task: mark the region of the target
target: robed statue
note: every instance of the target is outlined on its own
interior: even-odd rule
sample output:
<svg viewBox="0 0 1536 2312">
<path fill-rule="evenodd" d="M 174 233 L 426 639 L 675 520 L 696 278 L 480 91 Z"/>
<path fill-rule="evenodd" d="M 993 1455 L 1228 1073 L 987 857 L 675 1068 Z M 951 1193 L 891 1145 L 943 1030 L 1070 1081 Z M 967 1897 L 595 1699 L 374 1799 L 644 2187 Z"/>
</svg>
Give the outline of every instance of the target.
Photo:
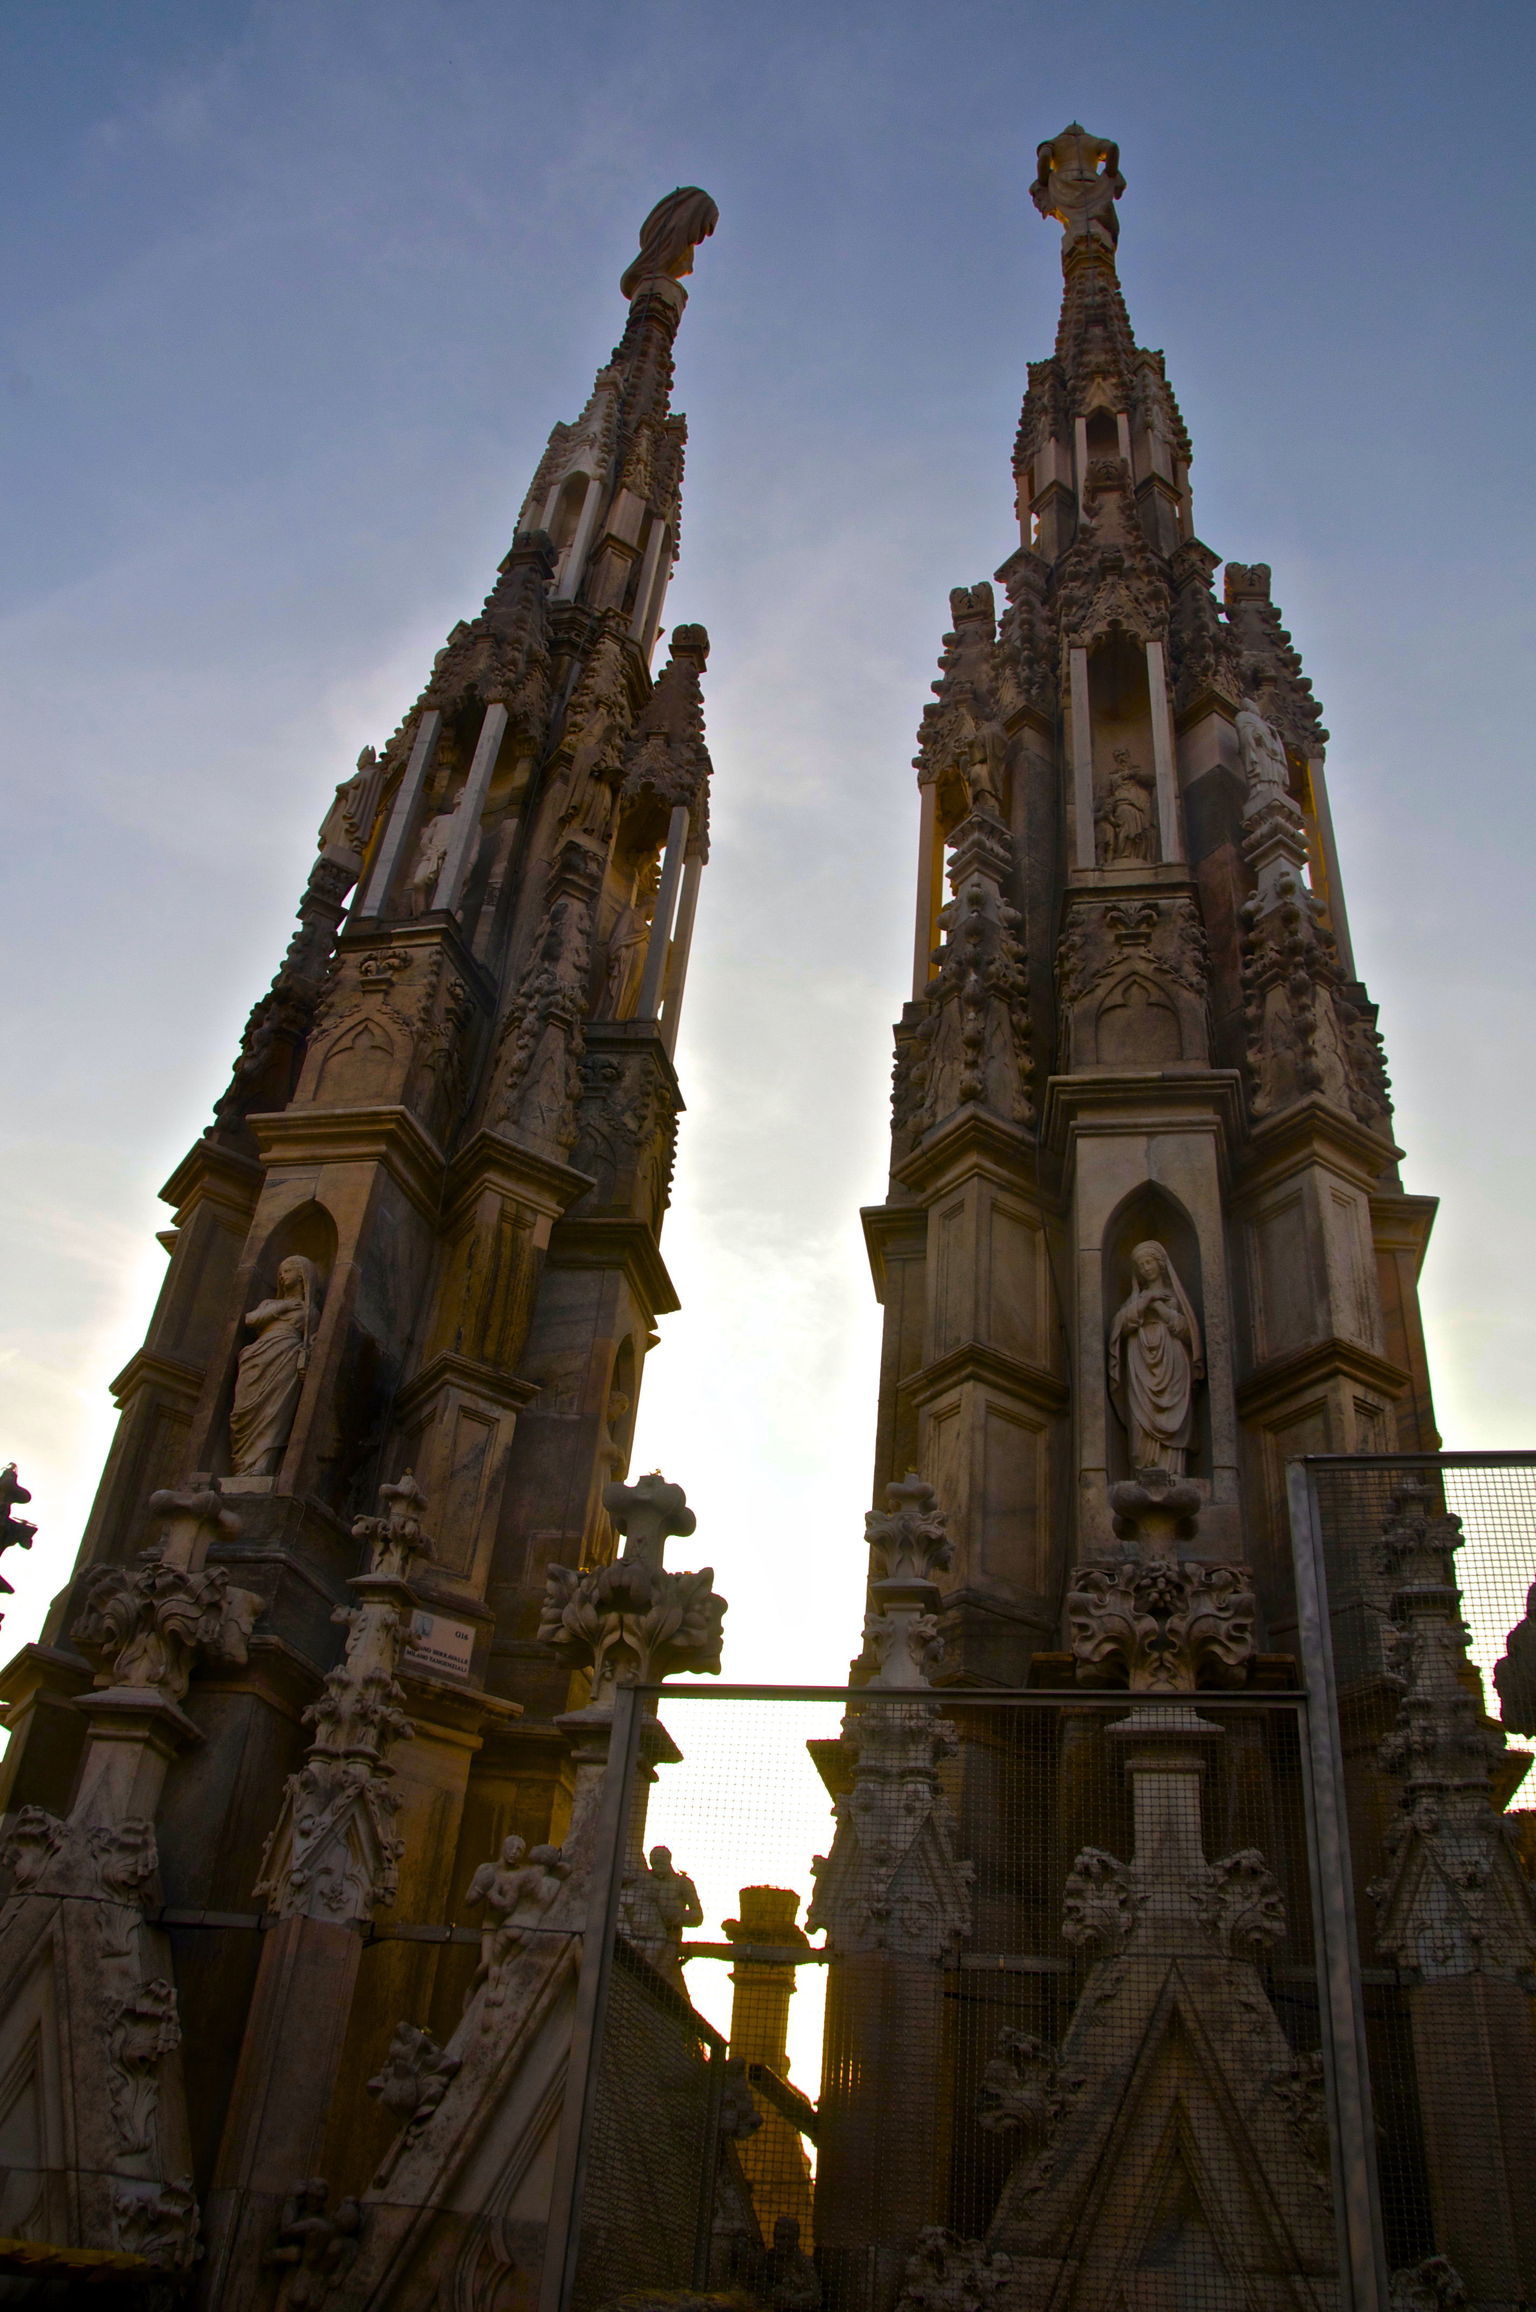
<svg viewBox="0 0 1536 2312">
<path fill-rule="evenodd" d="M 1110 1393 L 1128 1433 L 1132 1469 L 1162 1469 L 1177 1477 L 1184 1475 L 1193 1431 L 1195 1384 L 1204 1374 L 1200 1331 L 1194 1310 L 1164 1245 L 1154 1239 L 1137 1244 L 1131 1254 L 1132 1289 L 1114 1317 L 1109 1339 L 1108 1366 Z"/>
<path fill-rule="evenodd" d="M 270 1477 L 276 1472 L 293 1423 L 321 1307 L 322 1291 L 315 1263 L 293 1254 L 279 1264 L 274 1295 L 247 1311 L 244 1323 L 256 1336 L 240 1353 L 230 1417 L 231 1468 L 234 1475 Z"/>
<path fill-rule="evenodd" d="M 692 271 L 694 247 L 714 232 L 719 220 L 719 210 L 712 197 L 698 187 L 679 187 L 657 204 L 641 227 L 639 253 L 620 279 L 621 293 L 631 300 L 646 282 L 660 277 L 680 280 Z"/>
<path fill-rule="evenodd" d="M 1030 188 L 1031 196 L 1042 217 L 1055 218 L 1064 225 L 1063 251 L 1086 239 L 1114 251 L 1120 225 L 1114 204 L 1126 188 L 1119 166 L 1119 147 L 1113 141 L 1094 136 L 1074 121 L 1058 136 L 1037 146 L 1037 177 Z"/>
</svg>

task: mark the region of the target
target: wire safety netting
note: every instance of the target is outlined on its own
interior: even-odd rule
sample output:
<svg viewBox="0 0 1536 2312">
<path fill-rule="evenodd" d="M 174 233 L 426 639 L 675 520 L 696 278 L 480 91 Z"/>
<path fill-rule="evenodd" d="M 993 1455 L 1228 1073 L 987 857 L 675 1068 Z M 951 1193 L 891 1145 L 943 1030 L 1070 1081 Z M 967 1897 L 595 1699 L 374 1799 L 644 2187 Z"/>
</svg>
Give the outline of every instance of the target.
<svg viewBox="0 0 1536 2312">
<path fill-rule="evenodd" d="M 595 2054 L 572 2302 L 576 2311 L 703 2292 L 774 2312 L 967 2312 L 1056 2305 L 1129 2312 L 1215 2312 L 1339 2303 L 1339 2257 L 1305 1813 L 1303 1703 L 1294 1690 L 1170 1694 L 862 1690 L 816 1699 L 685 1688 L 651 1698 L 679 1759 L 660 1766 L 630 1826 L 606 2007 Z"/>
<path fill-rule="evenodd" d="M 1464 2304 L 1523 2304 L 1536 2298 L 1536 1913 L 1529 1874 L 1536 1863 L 1536 1792 L 1525 1789 L 1531 1754 L 1510 1736 L 1536 1734 L 1536 1624 L 1529 1611 L 1536 1566 L 1536 1455 L 1318 1459 L 1308 1466 L 1312 1523 L 1321 1547 L 1337 1705 L 1339 1779 L 1349 1832 L 1352 1900 L 1368 2085 L 1367 2150 L 1374 2155 L 1380 2241 L 1393 2305 L 1426 2312 Z"/>
</svg>

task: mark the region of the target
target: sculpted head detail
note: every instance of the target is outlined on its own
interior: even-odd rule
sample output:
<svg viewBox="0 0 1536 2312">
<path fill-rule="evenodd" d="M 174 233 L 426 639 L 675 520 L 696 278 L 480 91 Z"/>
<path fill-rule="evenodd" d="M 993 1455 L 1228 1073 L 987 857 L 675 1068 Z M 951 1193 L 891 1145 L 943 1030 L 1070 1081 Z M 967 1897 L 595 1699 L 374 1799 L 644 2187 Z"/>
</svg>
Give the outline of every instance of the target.
<svg viewBox="0 0 1536 2312">
<path fill-rule="evenodd" d="M 681 279 L 691 272 L 695 246 L 714 232 L 719 219 L 719 209 L 709 194 L 696 187 L 679 187 L 663 199 L 650 213 L 641 228 L 639 253 L 620 279 L 621 293 L 631 300 L 646 282 L 659 278 Z"/>
</svg>

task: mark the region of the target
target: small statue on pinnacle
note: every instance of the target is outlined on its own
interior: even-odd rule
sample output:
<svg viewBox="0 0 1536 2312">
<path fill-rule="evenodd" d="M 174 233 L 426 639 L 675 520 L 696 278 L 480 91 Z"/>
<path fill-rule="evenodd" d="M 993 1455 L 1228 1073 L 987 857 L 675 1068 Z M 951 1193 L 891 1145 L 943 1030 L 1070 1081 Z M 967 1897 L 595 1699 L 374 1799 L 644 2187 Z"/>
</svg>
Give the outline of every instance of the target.
<svg viewBox="0 0 1536 2312">
<path fill-rule="evenodd" d="M 1126 188 L 1119 166 L 1119 147 L 1113 141 L 1094 136 L 1073 121 L 1058 136 L 1037 146 L 1037 176 L 1029 192 L 1042 217 L 1057 219 L 1064 227 L 1063 254 L 1083 241 L 1093 242 L 1113 253 L 1118 240 L 1119 222 L 1115 204 Z"/>
</svg>

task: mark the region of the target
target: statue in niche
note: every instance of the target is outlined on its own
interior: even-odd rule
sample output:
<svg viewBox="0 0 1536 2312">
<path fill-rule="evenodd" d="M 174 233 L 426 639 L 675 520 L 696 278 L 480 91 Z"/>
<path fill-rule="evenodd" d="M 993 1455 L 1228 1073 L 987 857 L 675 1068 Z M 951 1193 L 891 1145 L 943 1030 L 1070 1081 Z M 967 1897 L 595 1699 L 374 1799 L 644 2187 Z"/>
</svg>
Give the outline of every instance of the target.
<svg viewBox="0 0 1536 2312">
<path fill-rule="evenodd" d="M 294 1419 L 324 1296 L 315 1263 L 292 1254 L 278 1265 L 275 1295 L 248 1310 L 243 1323 L 256 1337 L 240 1352 L 229 1424 L 232 1474 L 267 1478 L 275 1474 Z"/>
<path fill-rule="evenodd" d="M 1127 1431 L 1133 1469 L 1161 1469 L 1176 1477 L 1184 1475 L 1193 1429 L 1195 1383 L 1205 1374 L 1200 1333 L 1195 1313 L 1164 1245 L 1155 1239 L 1140 1242 L 1131 1253 L 1132 1289 L 1114 1317 L 1109 1339 L 1108 1372 L 1111 1396 Z"/>
<path fill-rule="evenodd" d="M 412 917 L 421 916 L 433 907 L 437 884 L 450 848 L 464 796 L 463 788 L 450 808 L 440 809 L 425 823 L 418 838 L 407 888 L 407 910 Z"/>
<path fill-rule="evenodd" d="M 713 234 L 719 220 L 719 210 L 712 197 L 698 187 L 678 187 L 655 206 L 641 226 L 639 253 L 620 279 L 621 295 L 632 299 L 646 282 L 661 277 L 680 280 L 692 272 L 694 251 L 700 242 Z"/>
<path fill-rule="evenodd" d="M 1157 855 L 1154 782 L 1152 776 L 1134 762 L 1128 749 L 1118 746 L 1112 753 L 1113 769 L 1109 785 L 1095 818 L 1101 864 L 1153 863 Z"/>
<path fill-rule="evenodd" d="M 360 864 L 377 819 L 384 775 L 383 767 L 371 745 L 361 750 L 353 776 L 336 787 L 334 799 L 318 833 L 318 845 L 322 852 L 351 854 Z"/>
<path fill-rule="evenodd" d="M 660 860 L 648 860 L 637 871 L 631 898 L 619 915 L 609 942 L 604 994 L 604 1014 L 615 1021 L 633 1018 L 639 997 L 660 881 Z"/>
<path fill-rule="evenodd" d="M 1118 144 L 1093 135 L 1074 121 L 1060 135 L 1037 146 L 1037 177 L 1030 187 L 1031 198 L 1042 217 L 1058 219 L 1064 227 L 1063 250 L 1087 239 L 1113 252 L 1120 228 L 1115 204 L 1126 188 L 1120 169 Z"/>
<path fill-rule="evenodd" d="M 1289 768 L 1284 745 L 1276 729 L 1262 714 L 1254 697 L 1244 696 L 1235 721 L 1243 769 L 1248 784 L 1250 807 L 1273 796 L 1289 800 Z"/>
</svg>

